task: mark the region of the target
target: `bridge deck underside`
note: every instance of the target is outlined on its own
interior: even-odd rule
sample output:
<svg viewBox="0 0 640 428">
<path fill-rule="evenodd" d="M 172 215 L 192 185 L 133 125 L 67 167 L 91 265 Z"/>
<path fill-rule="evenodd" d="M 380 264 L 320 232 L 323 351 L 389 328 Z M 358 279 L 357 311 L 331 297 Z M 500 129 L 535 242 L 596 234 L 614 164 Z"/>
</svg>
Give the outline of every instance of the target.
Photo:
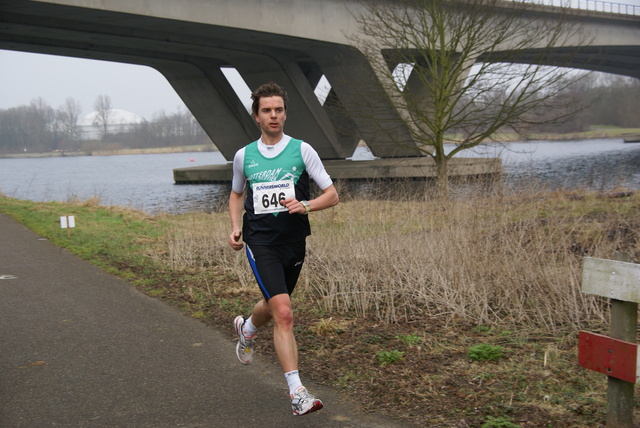
<svg viewBox="0 0 640 428">
<path fill-rule="evenodd" d="M 94 2 L 55 0 L 50 2 L 19 0 L 0 0 L 0 49 L 5 49 L 113 61 L 151 66 L 164 75 L 227 160 L 231 160 L 236 150 L 259 136 L 259 130 L 221 69 L 234 67 L 252 90 L 266 81 L 276 81 L 285 87 L 290 97 L 286 132 L 311 143 L 324 160 L 343 159 L 351 156 L 360 141 L 364 140 L 375 156 L 383 158 L 419 157 L 423 154 L 416 145 L 408 128 L 363 54 L 347 44 L 282 34 L 276 31 L 287 23 L 275 23 L 273 32 L 249 30 L 220 24 L 220 14 L 230 13 L 231 3 L 208 8 L 216 13 L 217 25 L 185 19 L 169 18 L 152 13 L 168 7 L 175 16 L 181 15 L 175 8 L 191 3 L 155 0 L 146 14 L 127 11 L 128 4 L 100 2 L 102 9 L 94 8 Z M 640 45 L 631 46 L 611 45 L 586 47 L 582 55 L 589 56 L 592 69 L 640 77 Z M 318 100 L 314 90 L 323 75 L 332 86 L 324 104 Z M 527 61 L 527 53 L 523 51 L 522 60 Z M 584 64 L 584 56 L 575 59 Z"/>
</svg>

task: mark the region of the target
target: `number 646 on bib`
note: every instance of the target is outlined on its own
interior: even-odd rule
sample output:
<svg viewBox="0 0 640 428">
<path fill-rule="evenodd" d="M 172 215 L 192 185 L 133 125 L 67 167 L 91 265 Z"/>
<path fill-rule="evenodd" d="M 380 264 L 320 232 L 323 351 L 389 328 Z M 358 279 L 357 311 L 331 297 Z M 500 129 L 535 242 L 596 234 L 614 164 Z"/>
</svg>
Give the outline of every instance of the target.
<svg viewBox="0 0 640 428">
<path fill-rule="evenodd" d="M 253 196 L 253 204 L 255 214 L 263 214 L 288 211 L 287 208 L 280 204 L 280 201 L 289 198 L 295 198 L 295 189 L 293 180 L 281 180 L 272 182 L 256 183 L 252 184 Z"/>
</svg>

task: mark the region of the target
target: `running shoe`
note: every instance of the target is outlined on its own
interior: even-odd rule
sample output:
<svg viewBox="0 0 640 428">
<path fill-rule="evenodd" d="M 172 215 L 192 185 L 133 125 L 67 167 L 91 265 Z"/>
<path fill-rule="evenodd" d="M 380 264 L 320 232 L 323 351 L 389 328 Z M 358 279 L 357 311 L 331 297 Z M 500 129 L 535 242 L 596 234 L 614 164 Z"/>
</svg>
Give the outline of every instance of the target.
<svg viewBox="0 0 640 428">
<path fill-rule="evenodd" d="M 255 334 L 249 337 L 245 337 L 243 333 L 243 328 L 246 318 L 242 316 L 235 317 L 234 324 L 235 330 L 238 337 L 238 341 L 236 347 L 236 354 L 239 361 L 243 364 L 249 364 L 252 362 L 254 351 L 254 340 Z"/>
<path fill-rule="evenodd" d="M 323 408 L 323 402 L 311 395 L 304 386 L 299 386 L 296 390 L 292 398 L 291 404 L 292 406 L 293 414 L 297 416 L 301 415 L 305 415 L 312 412 L 319 410 Z"/>
</svg>

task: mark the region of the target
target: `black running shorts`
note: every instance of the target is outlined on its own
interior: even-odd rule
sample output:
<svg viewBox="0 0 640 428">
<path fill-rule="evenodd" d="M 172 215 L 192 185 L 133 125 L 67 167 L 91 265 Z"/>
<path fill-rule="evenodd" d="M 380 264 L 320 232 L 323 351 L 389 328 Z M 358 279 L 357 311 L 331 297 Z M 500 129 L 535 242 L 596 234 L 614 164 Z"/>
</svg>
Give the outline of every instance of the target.
<svg viewBox="0 0 640 428">
<path fill-rule="evenodd" d="M 273 296 L 286 293 L 291 295 L 295 287 L 304 262 L 306 247 L 306 241 L 302 240 L 297 242 L 286 244 L 262 246 L 264 245 L 246 245 L 246 251 L 249 262 L 265 300 L 269 300 Z"/>
</svg>

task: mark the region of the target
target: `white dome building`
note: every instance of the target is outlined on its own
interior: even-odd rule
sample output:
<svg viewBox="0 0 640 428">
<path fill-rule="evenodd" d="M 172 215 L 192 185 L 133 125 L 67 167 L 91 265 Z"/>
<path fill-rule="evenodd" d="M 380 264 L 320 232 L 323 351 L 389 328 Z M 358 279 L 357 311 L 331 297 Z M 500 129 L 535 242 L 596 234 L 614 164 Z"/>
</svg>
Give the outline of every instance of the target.
<svg viewBox="0 0 640 428">
<path fill-rule="evenodd" d="M 110 109 L 108 119 L 108 134 L 116 134 L 122 132 L 128 131 L 132 125 L 141 123 L 145 120 L 134 113 L 120 109 Z M 78 122 L 78 126 L 80 138 L 84 140 L 97 139 L 101 138 L 102 126 L 98 119 L 99 113 L 96 110 L 80 118 Z"/>
</svg>

